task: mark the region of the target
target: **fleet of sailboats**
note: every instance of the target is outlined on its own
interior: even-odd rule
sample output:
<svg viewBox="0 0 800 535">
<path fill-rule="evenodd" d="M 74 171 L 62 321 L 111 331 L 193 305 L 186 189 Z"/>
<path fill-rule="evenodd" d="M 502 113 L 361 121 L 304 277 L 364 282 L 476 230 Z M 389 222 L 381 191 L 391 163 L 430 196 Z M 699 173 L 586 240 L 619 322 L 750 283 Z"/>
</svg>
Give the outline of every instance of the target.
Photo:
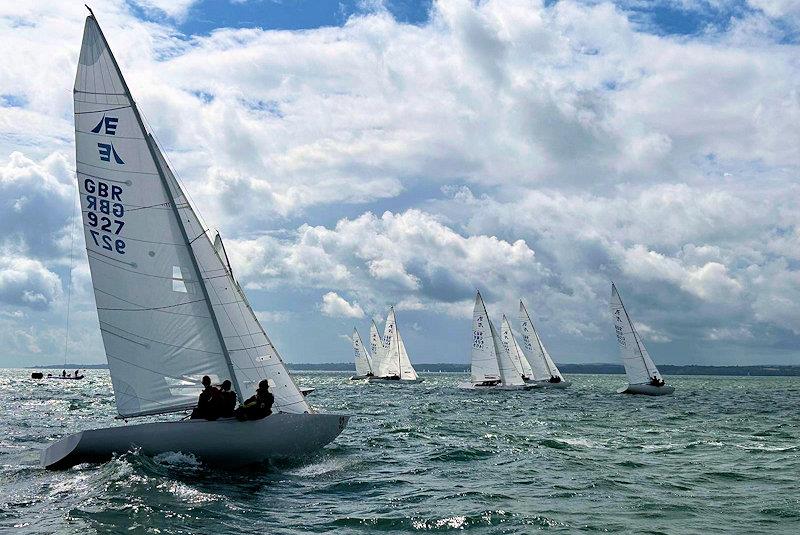
<svg viewBox="0 0 800 535">
<path fill-rule="evenodd" d="M 170 420 L 81 431 L 66 437 L 43 450 L 40 458 L 45 468 L 65 468 L 81 462 L 103 461 L 137 446 L 145 455 L 180 450 L 208 463 L 238 466 L 274 458 L 302 456 L 326 445 L 343 432 L 349 416 L 315 412 L 303 396 L 314 389 L 298 388 L 252 309 L 234 274 L 221 235 L 208 233 L 145 123 L 91 9 L 85 25 L 74 90 L 77 176 L 87 250 L 100 327 L 119 419 L 182 413 L 195 406 L 203 375 L 217 382 L 229 378 L 239 402 L 251 395 L 260 381 L 267 380 L 275 399 L 272 416 L 255 421 L 219 420 Z M 498 332 L 491 320 L 479 291 L 473 308 L 470 380 L 457 385 L 462 389 L 500 391 L 565 388 L 569 386 L 548 352 L 522 299 L 519 303 L 519 343 L 509 319 L 503 314 Z M 382 337 L 374 320 L 370 323 L 368 348 L 355 326 L 351 337 L 356 374 L 350 379 L 381 383 L 421 383 L 411 362 L 398 325 L 395 309 L 389 308 Z M 610 307 L 628 385 L 617 392 L 658 396 L 674 393 L 674 387 L 665 384 L 627 311 L 613 282 Z"/>
<path fill-rule="evenodd" d="M 367 378 L 370 383 L 419 383 L 423 381 L 418 375 L 411 362 L 397 323 L 394 307 L 392 306 L 388 313 L 384 328 L 383 339 L 377 339 L 377 327 L 373 321 L 371 328 L 372 368 L 372 374 Z"/>
<path fill-rule="evenodd" d="M 482 297 L 479 291 L 476 296 L 475 305 L 473 310 L 472 329 L 471 372 L 470 381 L 458 384 L 459 388 L 474 390 L 529 390 L 534 387 L 526 383 L 523 377 L 522 366 L 515 366 L 508 344 L 504 344 L 489 317 Z"/>
</svg>

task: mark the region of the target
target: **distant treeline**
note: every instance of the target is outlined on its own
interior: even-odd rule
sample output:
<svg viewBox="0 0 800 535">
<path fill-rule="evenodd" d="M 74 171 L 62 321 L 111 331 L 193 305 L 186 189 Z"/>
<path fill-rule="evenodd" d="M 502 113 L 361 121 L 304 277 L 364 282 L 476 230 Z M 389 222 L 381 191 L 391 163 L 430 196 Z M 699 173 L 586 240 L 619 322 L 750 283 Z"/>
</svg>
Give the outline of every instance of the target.
<svg viewBox="0 0 800 535">
<path fill-rule="evenodd" d="M 711 375 L 734 376 L 800 376 L 800 366 L 779 366 L 775 365 L 753 366 L 741 366 L 659 365 L 659 370 L 665 375 Z M 624 374 L 624 369 L 622 365 L 608 363 L 586 364 L 574 364 L 564 363 L 559 365 L 559 369 L 565 374 Z M 352 363 L 334 362 L 336 363 L 286 363 L 289 370 L 302 371 L 338 371 L 349 372 L 354 371 Z M 470 369 L 468 364 L 439 363 L 425 364 L 414 364 L 415 369 L 419 372 L 469 373 Z M 33 366 L 32 369 L 64 369 L 68 370 L 83 369 L 108 369 L 107 364 L 82 364 L 70 363 Z"/>
<path fill-rule="evenodd" d="M 659 365 L 659 370 L 666 375 L 711 375 L 744 376 L 800 376 L 800 366 L 741 366 Z M 563 374 L 625 374 L 623 365 L 610 363 L 584 364 L 573 364 L 566 363 L 558 365 Z M 287 363 L 289 370 L 306 371 L 353 371 L 353 365 L 349 363 Z M 469 373 L 470 369 L 468 364 L 437 363 L 429 364 L 414 364 L 415 369 L 419 372 L 426 372 Z"/>
</svg>

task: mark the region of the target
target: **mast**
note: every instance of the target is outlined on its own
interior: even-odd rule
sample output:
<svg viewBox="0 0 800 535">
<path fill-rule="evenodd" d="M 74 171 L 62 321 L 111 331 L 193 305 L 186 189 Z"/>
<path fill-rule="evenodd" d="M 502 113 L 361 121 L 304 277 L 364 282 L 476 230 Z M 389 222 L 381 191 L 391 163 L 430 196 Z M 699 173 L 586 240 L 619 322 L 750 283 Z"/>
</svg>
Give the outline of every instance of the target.
<svg viewBox="0 0 800 535">
<path fill-rule="evenodd" d="M 242 393 L 236 377 L 231 359 L 227 348 L 215 313 L 213 309 L 203 275 L 185 228 L 172 192 L 160 163 L 154 147 L 155 142 L 152 135 L 145 126 L 137 106 L 109 44 L 98 22 L 91 9 L 87 5 L 90 15 L 94 20 L 112 62 L 119 75 L 121 83 L 130 100 L 132 110 L 140 127 L 145 134 L 146 143 L 173 212 L 178 222 L 178 226 L 187 248 L 188 254 L 199 279 L 198 281 L 206 304 L 230 374 L 232 383 L 239 402 L 243 401 Z M 175 412 L 172 410 L 164 412 Z"/>
</svg>

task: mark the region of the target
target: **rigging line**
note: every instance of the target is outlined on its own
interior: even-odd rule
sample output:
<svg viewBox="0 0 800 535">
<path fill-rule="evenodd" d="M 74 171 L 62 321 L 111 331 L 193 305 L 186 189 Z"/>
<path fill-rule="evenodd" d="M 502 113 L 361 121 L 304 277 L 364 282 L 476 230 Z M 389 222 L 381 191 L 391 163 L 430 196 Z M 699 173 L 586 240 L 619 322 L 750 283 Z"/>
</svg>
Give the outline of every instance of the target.
<svg viewBox="0 0 800 535">
<path fill-rule="evenodd" d="M 125 105 L 123 106 L 119 106 L 111 108 L 103 109 L 88 111 L 75 111 L 73 115 L 78 115 L 96 113 L 105 113 L 110 111 L 114 111 L 122 109 L 130 108 L 130 105 Z M 77 102 L 87 104 L 101 104 L 99 103 L 74 99 L 76 103 Z"/>
<path fill-rule="evenodd" d="M 97 307 L 98 310 L 117 311 L 133 311 L 137 312 L 146 311 L 156 311 L 198 302 L 202 302 L 204 300 L 196 300 L 192 301 L 170 305 L 166 305 L 162 307 L 146 307 L 134 309 L 130 308 L 121 308 L 101 307 Z"/>
<path fill-rule="evenodd" d="M 106 295 L 113 298 L 142 308 L 140 310 L 148 310 L 142 305 L 101 289 L 93 285 L 95 291 Z M 200 315 L 172 312 L 164 310 L 167 306 L 163 307 L 156 307 L 154 310 L 167 313 L 208 319 L 210 317 Z M 168 306 L 178 306 L 190 304 L 201 301 L 202 300 L 193 300 Z"/>
<path fill-rule="evenodd" d="M 64 355 L 64 364 L 66 367 L 67 360 L 69 337 L 70 311 L 72 278 L 72 272 L 74 261 L 75 226 L 76 222 L 77 203 L 75 203 L 73 198 L 73 211 L 71 219 L 70 234 L 71 239 L 70 252 L 70 262 L 68 284 L 66 318 Z"/>
</svg>

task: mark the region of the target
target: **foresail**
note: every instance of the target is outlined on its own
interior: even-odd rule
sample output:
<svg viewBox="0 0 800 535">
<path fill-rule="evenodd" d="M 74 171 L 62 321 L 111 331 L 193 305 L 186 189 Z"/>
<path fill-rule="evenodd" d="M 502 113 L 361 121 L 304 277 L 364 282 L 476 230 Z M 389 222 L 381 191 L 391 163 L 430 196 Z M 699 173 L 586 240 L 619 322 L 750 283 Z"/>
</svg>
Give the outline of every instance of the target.
<svg viewBox="0 0 800 535">
<path fill-rule="evenodd" d="M 495 351 L 498 356 L 499 370 L 502 383 L 507 386 L 520 385 L 525 384 L 520 372 L 515 366 L 508 350 L 503 346 L 501 337 L 489 319 L 489 327 L 495 347 Z"/>
<path fill-rule="evenodd" d="M 395 330 L 396 334 L 400 365 L 399 363 L 401 373 L 400 374 L 401 379 L 408 380 L 414 380 L 418 379 L 418 376 L 410 361 L 405 345 L 397 325 L 395 325 Z"/>
<path fill-rule="evenodd" d="M 515 368 L 520 375 L 532 378 L 532 373 L 529 365 L 514 337 L 510 324 L 505 315 L 503 315 L 501 323 L 501 332 L 500 332 L 503 349 L 508 353 Z"/>
<path fill-rule="evenodd" d="M 382 340 L 377 327 L 373 319 L 370 328 L 370 351 L 372 358 L 372 370 L 374 375 L 379 376 L 379 370 L 381 369 L 384 353 L 385 353 Z"/>
<path fill-rule="evenodd" d="M 354 328 L 352 339 L 355 362 L 356 374 L 360 376 L 364 376 L 371 373 L 370 359 L 366 349 L 356 328 Z"/>
<path fill-rule="evenodd" d="M 210 239 L 207 230 L 203 226 L 160 152 L 155 148 L 183 224 L 190 241 L 192 250 L 203 275 L 204 284 L 234 373 L 233 381 L 243 400 L 254 394 L 259 382 L 266 378 L 269 382 L 271 391 L 275 398 L 274 410 L 295 413 L 311 412 L 310 408 L 288 372 L 279 354 L 261 325 L 239 285 L 232 276 Z"/>
<path fill-rule="evenodd" d="M 633 324 L 623 304 L 616 287 L 612 283 L 612 292 L 610 304 L 610 308 L 621 356 L 628 380 L 630 384 L 640 384 L 647 383 L 654 374 L 660 380 L 661 376 L 646 351 L 634 328 Z"/>
<path fill-rule="evenodd" d="M 121 417 L 183 409 L 195 404 L 203 375 L 209 375 L 215 383 L 229 376 L 229 372 L 208 305 L 203 296 L 187 244 L 154 160 L 146 133 L 136 115 L 130 95 L 94 18 L 87 17 L 74 90 L 76 145 L 76 167 L 86 245 L 99 320 L 118 411 Z"/>
<path fill-rule="evenodd" d="M 394 311 L 392 307 L 389 312 L 386 320 L 382 342 L 383 350 L 378 368 L 376 372 L 376 376 L 380 377 L 399 376 L 401 371 L 400 366 L 400 356 L 398 344 L 396 343 L 395 334 L 396 327 Z"/>
<path fill-rule="evenodd" d="M 545 358 L 545 351 L 537 334 L 527 310 L 522 301 L 520 301 L 519 314 L 520 329 L 522 340 L 521 348 L 532 369 L 534 379 L 538 381 L 549 379 L 551 377 L 547 362 Z"/>
<path fill-rule="evenodd" d="M 476 383 L 501 380 L 497 353 L 490 328 L 488 316 L 482 297 L 477 293 L 473 314 L 472 327 L 473 335 L 471 355 L 471 380 Z"/>
</svg>

